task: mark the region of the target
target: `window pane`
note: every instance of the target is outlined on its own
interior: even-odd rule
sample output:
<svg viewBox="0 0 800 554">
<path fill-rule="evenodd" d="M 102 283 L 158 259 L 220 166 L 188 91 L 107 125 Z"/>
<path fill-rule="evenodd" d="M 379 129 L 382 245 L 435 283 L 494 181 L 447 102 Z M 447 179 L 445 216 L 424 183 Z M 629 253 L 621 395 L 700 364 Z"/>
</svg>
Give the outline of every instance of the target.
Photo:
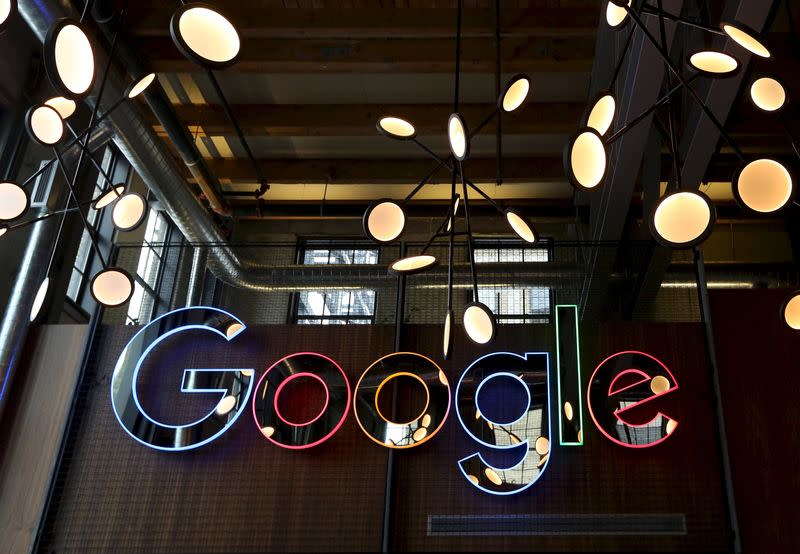
<svg viewBox="0 0 800 554">
<path fill-rule="evenodd" d="M 305 264 L 328 264 L 329 250 L 322 250 L 316 249 L 314 250 L 305 250 L 303 262 Z"/>
<path fill-rule="evenodd" d="M 352 292 L 351 296 L 352 300 L 352 303 L 350 311 L 350 315 L 361 316 L 370 316 L 374 315 L 375 301 L 375 290 L 357 290 Z"/>
<path fill-rule="evenodd" d="M 301 291 L 299 295 L 298 314 L 302 316 L 307 315 L 323 315 L 325 302 L 324 297 L 324 293 L 317 291 Z"/>
</svg>

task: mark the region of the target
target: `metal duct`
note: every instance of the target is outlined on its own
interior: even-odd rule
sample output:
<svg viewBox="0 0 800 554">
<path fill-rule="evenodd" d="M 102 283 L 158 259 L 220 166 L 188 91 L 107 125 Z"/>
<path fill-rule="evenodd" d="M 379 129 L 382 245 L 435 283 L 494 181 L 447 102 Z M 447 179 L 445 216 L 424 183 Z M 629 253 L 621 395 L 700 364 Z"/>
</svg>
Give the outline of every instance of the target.
<svg viewBox="0 0 800 554">
<path fill-rule="evenodd" d="M 56 242 L 61 217 L 52 217 L 33 224 L 30 231 L 9 300 L 0 324 L 0 370 L 3 374 L 0 386 L 0 417 L 2 414 L 11 390 L 9 386 L 14 375 L 19 355 L 24 344 L 30 324 L 30 312 L 37 292 L 44 278 L 49 260 L 49 253 Z M 69 193 L 69 188 L 65 183 L 61 182 L 54 185 L 50 200 L 51 209 L 61 209 L 66 203 Z M 90 149 L 95 150 L 110 141 L 112 133 L 110 127 L 103 124 L 92 134 L 89 144 Z M 65 161 L 69 167 L 76 164 L 80 148 L 75 146 L 63 153 Z M 16 240 L 13 236 L 4 240 Z M 60 175 L 56 179 L 64 180 Z"/>
<path fill-rule="evenodd" d="M 242 259 L 230 248 L 200 201 L 189 189 L 176 163 L 165 146 L 152 129 L 135 102 L 124 102 L 108 119 L 115 133 L 114 142 L 158 199 L 186 239 L 193 243 L 213 243 L 221 246 L 209 247 L 209 267 L 216 277 L 233 286 L 267 291 L 270 286 L 268 276 L 259 271 L 260 265 L 257 261 Z M 31 1 L 23 0 L 19 2 L 19 12 L 42 43 L 52 22 L 61 17 L 79 17 L 72 8 L 64 6 L 56 0 Z M 152 86 L 143 95 L 179 149 L 187 147 L 181 136 L 188 137 L 186 130 L 174 114 L 160 87 Z M 110 72 L 104 95 L 106 106 L 121 96 L 130 80 L 128 71 L 115 61 Z M 133 64 L 136 57 L 133 50 L 120 35 L 117 41 L 115 57 Z M 198 154 L 195 159 L 188 162 L 191 171 L 200 171 L 205 179 L 215 180 Z M 104 68 L 108 53 L 99 44 L 94 43 L 97 68 Z M 130 73 L 138 75 L 139 64 Z M 91 104 L 95 98 L 91 96 L 86 100 Z M 190 150 L 196 151 L 192 143 Z"/>
</svg>

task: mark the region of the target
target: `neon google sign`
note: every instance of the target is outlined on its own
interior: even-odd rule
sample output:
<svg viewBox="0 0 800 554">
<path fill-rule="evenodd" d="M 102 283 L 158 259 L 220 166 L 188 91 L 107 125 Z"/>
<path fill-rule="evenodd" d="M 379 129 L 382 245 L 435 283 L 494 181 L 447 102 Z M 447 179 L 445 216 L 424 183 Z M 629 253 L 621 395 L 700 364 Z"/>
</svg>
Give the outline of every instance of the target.
<svg viewBox="0 0 800 554">
<path fill-rule="evenodd" d="M 433 360 L 413 352 L 392 353 L 373 362 L 362 374 L 353 391 L 345 373 L 335 360 L 313 352 L 294 353 L 275 362 L 256 383 L 254 369 L 184 369 L 180 392 L 218 394 L 221 400 L 203 418 L 183 425 L 167 425 L 150 417 L 139 402 L 136 386 L 140 369 L 151 351 L 169 336 L 193 329 L 212 333 L 230 342 L 246 329 L 245 323 L 226 311 L 211 307 L 190 307 L 165 314 L 142 328 L 128 343 L 118 358 L 111 381 L 111 405 L 120 424 L 131 437 L 150 448 L 166 451 L 190 450 L 208 444 L 226 432 L 249 407 L 254 423 L 267 441 L 288 449 L 307 449 L 327 441 L 339 430 L 352 407 L 356 421 L 367 437 L 381 446 L 396 449 L 416 448 L 434 437 L 442 428 L 452 408 L 466 434 L 484 449 L 514 451 L 519 462 L 506 469 L 490 465 L 479 451 L 458 461 L 458 467 L 467 480 L 483 492 L 501 495 L 517 494 L 534 484 L 545 471 L 551 454 L 550 354 L 494 352 L 475 359 L 460 376 L 453 395 L 447 376 Z M 668 439 L 678 422 L 653 407 L 653 402 L 678 388 L 674 376 L 664 364 L 648 354 L 630 351 L 613 354 L 599 365 L 590 379 L 587 401 L 591 417 L 603 435 L 621 446 L 639 448 L 652 446 Z M 559 411 L 559 439 L 562 446 L 583 445 L 582 411 L 576 306 L 557 306 L 556 317 L 558 342 L 556 355 Z M 387 384 L 401 376 L 417 379 L 425 391 L 425 407 L 412 421 L 396 422 L 382 414 L 377 400 Z M 326 392 L 321 411 L 308 421 L 291 421 L 280 412 L 279 399 L 290 382 L 303 378 L 318 381 Z M 525 401 L 513 417 L 489 417 L 485 411 L 497 386 L 521 387 Z M 631 410 L 649 405 L 650 420 L 639 424 L 629 417 Z"/>
</svg>

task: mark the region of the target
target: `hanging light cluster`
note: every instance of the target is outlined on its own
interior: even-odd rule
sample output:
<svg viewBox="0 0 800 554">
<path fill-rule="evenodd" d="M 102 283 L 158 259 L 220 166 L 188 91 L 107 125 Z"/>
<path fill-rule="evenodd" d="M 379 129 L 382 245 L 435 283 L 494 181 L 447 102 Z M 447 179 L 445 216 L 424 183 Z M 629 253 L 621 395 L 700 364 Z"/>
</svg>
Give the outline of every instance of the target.
<svg viewBox="0 0 800 554">
<path fill-rule="evenodd" d="M 455 237 L 465 237 L 468 249 L 472 289 L 472 299 L 464 308 L 462 320 L 467 337 L 475 343 L 483 345 L 493 341 L 496 329 L 496 321 L 491 309 L 479 300 L 477 277 L 470 217 L 470 191 L 479 195 L 493 206 L 506 220 L 510 227 L 519 238 L 528 243 L 534 243 L 539 239 L 536 230 L 520 211 L 512 209 L 503 209 L 487 194 L 466 177 L 465 164 L 469 157 L 471 139 L 487 124 L 501 113 L 509 113 L 518 109 L 528 97 L 531 90 L 531 80 L 527 75 L 519 74 L 510 79 L 500 93 L 495 109 L 472 131 L 458 108 L 458 76 L 460 65 L 461 2 L 459 2 L 456 55 L 456 86 L 454 111 L 446 121 L 446 130 L 450 151 L 449 157 L 440 157 L 417 139 L 416 129 L 413 123 L 389 113 L 377 121 L 377 130 L 386 137 L 400 141 L 409 141 L 418 146 L 439 164 L 401 201 L 381 199 L 369 206 L 363 217 L 364 233 L 374 242 L 384 245 L 398 240 L 406 229 L 407 217 L 404 209 L 417 193 L 424 188 L 433 175 L 442 168 L 449 170 L 452 176 L 450 199 L 444 219 L 420 252 L 391 262 L 388 269 L 393 274 L 411 275 L 428 270 L 438 265 L 439 260 L 427 251 L 436 239 L 449 239 L 448 270 L 448 294 L 447 309 L 444 317 L 442 351 L 444 358 L 448 359 L 452 350 L 455 316 L 453 310 L 453 246 Z M 457 217 L 460 204 L 463 203 L 465 228 L 457 231 Z M 457 180 L 461 185 L 461 192 L 457 192 Z"/>
<path fill-rule="evenodd" d="M 114 183 L 88 149 L 89 138 L 92 131 L 126 100 L 134 99 L 147 89 L 157 78 L 153 72 L 133 81 L 120 99 L 102 114 L 98 113 L 103 88 L 101 84 L 89 125 L 80 134 L 73 129 L 67 120 L 76 112 L 76 102 L 91 93 L 96 81 L 96 71 L 94 49 L 82 22 L 71 18 L 63 18 L 54 22 L 47 33 L 43 48 L 43 60 L 48 79 L 58 95 L 32 106 L 26 113 L 24 121 L 26 129 L 31 139 L 40 145 L 52 149 L 54 157 L 20 184 L 9 180 L 0 182 L 0 236 L 51 217 L 60 216 L 62 220 L 43 282 L 39 286 L 32 305 L 29 321 L 35 321 L 45 303 L 51 282 L 51 271 L 65 216 L 74 212 L 79 214 L 102 266 L 101 270 L 91 278 L 90 291 L 96 301 L 105 306 L 117 306 L 126 303 L 133 291 L 133 280 L 126 270 L 108 265 L 98 246 L 92 229 L 87 222 L 83 209 L 101 210 L 112 205 L 112 220 L 117 229 L 127 232 L 136 228 L 143 222 L 147 212 L 147 201 L 137 193 L 127 192 L 125 183 Z M 62 210 L 52 211 L 25 221 L 19 221 L 30 209 L 30 197 L 26 187 L 54 164 L 59 168 L 69 188 L 67 204 Z M 83 157 L 88 158 L 101 174 L 106 185 L 98 196 L 85 204 L 78 203 L 75 187 Z M 16 1 L 0 0 L 0 32 L 4 30 L 17 10 Z M 73 147 L 81 148 L 78 166 L 71 177 L 68 173 L 62 152 Z M 63 145 L 68 135 L 72 138 Z"/>
<path fill-rule="evenodd" d="M 581 121 L 581 127 L 565 147 L 564 166 L 569 180 L 578 190 L 593 191 L 601 187 L 606 177 L 610 149 L 613 143 L 645 118 L 664 107 L 668 107 L 670 124 L 666 139 L 669 143 L 674 165 L 675 182 L 655 205 L 649 217 L 650 231 L 656 241 L 663 246 L 676 249 L 693 247 L 705 241 L 711 233 L 716 217 L 713 202 L 695 188 L 683 190 L 677 154 L 674 117 L 670 100 L 675 93 L 684 89 L 698 102 L 701 108 L 742 162 L 732 179 L 733 194 L 740 206 L 747 211 L 762 214 L 775 213 L 789 202 L 793 193 L 793 178 L 783 162 L 768 158 L 747 158 L 691 86 L 691 82 L 698 77 L 711 78 L 729 77 L 739 72 L 742 64 L 733 54 L 712 50 L 693 51 L 686 58 L 685 63 L 691 73 L 687 78 L 668 56 L 668 50 L 663 35 L 664 21 L 668 20 L 727 37 L 753 55 L 769 59 L 772 55 L 761 35 L 749 27 L 738 22 L 722 22 L 718 29 L 707 27 L 646 4 L 634 11 L 631 0 L 608 0 L 605 13 L 607 25 L 614 30 L 624 29 L 631 22 L 636 27 L 631 30 L 615 71 L 611 87 L 594 98 Z M 608 136 L 616 116 L 617 101 L 613 87 L 634 33 L 638 28 L 659 53 L 670 73 L 670 83 L 675 79 L 678 83 L 653 105 Z M 786 90 L 779 80 L 773 77 L 761 77 L 753 82 L 750 88 L 750 98 L 760 110 L 770 113 L 780 110 L 787 100 Z M 658 17 L 662 31 L 662 42 L 658 41 L 642 22 L 641 15 Z"/>
</svg>

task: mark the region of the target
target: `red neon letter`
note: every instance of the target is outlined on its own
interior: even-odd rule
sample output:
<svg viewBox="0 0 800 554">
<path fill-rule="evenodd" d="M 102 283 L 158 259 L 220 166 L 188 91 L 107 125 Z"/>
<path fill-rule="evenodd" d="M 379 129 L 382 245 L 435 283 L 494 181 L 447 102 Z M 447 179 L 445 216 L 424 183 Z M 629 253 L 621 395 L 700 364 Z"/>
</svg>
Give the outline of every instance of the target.
<svg viewBox="0 0 800 554">
<path fill-rule="evenodd" d="M 674 376 L 662 362 L 647 353 L 633 351 L 616 353 L 600 363 L 591 377 L 588 390 L 587 401 L 591 417 L 602 434 L 619 445 L 631 448 L 644 448 L 656 445 L 666 440 L 678 425 L 677 420 L 653 408 L 645 412 L 641 407 L 677 389 L 678 385 Z"/>
</svg>

